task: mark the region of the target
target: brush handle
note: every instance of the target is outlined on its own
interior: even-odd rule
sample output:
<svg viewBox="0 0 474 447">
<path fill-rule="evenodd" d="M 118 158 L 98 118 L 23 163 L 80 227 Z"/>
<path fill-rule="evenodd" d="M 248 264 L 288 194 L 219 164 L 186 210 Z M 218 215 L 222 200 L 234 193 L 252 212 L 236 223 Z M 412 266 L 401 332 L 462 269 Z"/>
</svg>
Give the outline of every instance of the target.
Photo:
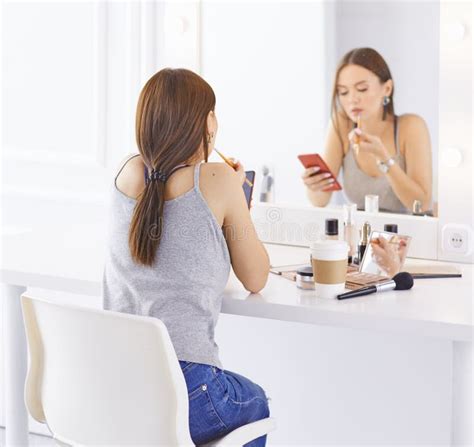
<svg viewBox="0 0 474 447">
<path fill-rule="evenodd" d="M 235 169 L 236 165 L 231 161 L 228 159 L 221 153 L 216 149 L 214 147 L 214 149 L 218 154 L 224 161 L 226 163 L 234 169 Z M 246 177 L 245 181 L 248 185 L 248 186 L 252 187 L 253 185 Z"/>
</svg>

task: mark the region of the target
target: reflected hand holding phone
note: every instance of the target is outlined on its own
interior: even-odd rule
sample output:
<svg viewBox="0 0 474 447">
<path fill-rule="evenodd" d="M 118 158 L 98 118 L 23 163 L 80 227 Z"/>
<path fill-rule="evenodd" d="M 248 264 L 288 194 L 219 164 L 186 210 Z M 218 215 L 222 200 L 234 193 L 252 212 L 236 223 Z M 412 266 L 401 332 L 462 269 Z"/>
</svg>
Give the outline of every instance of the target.
<svg viewBox="0 0 474 447">
<path fill-rule="evenodd" d="M 387 232 L 373 231 L 370 236 L 368 245 L 361 263 L 359 272 L 369 273 L 391 277 L 400 272 L 403 267 L 407 254 L 411 238 L 410 236 L 396 234 Z"/>
</svg>

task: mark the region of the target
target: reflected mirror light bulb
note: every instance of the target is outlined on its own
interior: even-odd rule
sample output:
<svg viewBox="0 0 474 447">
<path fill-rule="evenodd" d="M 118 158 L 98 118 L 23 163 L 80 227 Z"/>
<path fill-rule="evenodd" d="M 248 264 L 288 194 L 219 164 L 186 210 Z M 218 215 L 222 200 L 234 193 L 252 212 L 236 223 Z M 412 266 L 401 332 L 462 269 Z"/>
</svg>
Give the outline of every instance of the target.
<svg viewBox="0 0 474 447">
<path fill-rule="evenodd" d="M 176 23 L 175 24 L 177 32 L 182 35 L 186 33 L 188 29 L 188 22 L 186 18 L 182 16 L 176 19 Z"/>
<path fill-rule="evenodd" d="M 442 164 L 445 166 L 455 168 L 453 167 L 458 167 L 461 165 L 463 158 L 461 150 L 457 148 L 451 147 L 443 150 L 442 155 Z"/>
<path fill-rule="evenodd" d="M 443 33 L 446 39 L 451 42 L 458 42 L 463 40 L 466 34 L 466 27 L 463 23 L 459 22 L 453 22 L 447 23 L 443 26 Z"/>
<path fill-rule="evenodd" d="M 182 36 L 188 31 L 189 27 L 189 23 L 186 17 L 182 16 L 178 16 L 172 14 L 165 16 L 164 23 L 165 33 L 174 36 Z"/>
</svg>

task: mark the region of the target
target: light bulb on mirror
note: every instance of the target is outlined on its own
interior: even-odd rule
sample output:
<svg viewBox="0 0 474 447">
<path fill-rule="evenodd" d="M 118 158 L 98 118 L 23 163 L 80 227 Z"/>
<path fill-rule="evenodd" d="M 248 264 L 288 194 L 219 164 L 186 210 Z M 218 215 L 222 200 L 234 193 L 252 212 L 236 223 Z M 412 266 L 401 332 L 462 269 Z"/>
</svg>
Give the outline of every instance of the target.
<svg viewBox="0 0 474 447">
<path fill-rule="evenodd" d="M 186 17 L 181 16 L 176 19 L 176 29 L 178 33 L 178 34 L 182 35 L 186 33 L 189 27 Z"/>
<path fill-rule="evenodd" d="M 463 159 L 462 151 L 458 148 L 452 147 L 448 147 L 443 150 L 441 155 L 442 159 L 442 165 L 453 168 L 461 166 Z"/>
<path fill-rule="evenodd" d="M 443 33 L 446 39 L 451 42 L 459 42 L 463 40 L 466 35 L 467 30 L 465 25 L 461 22 L 452 22 L 444 24 L 443 29 Z"/>
</svg>

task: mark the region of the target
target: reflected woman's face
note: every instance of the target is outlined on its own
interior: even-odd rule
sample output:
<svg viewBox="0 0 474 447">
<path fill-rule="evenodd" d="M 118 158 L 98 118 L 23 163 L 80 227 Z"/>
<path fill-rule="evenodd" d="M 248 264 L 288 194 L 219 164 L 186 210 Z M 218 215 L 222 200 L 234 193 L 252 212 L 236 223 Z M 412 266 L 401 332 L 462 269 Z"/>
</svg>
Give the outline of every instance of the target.
<svg viewBox="0 0 474 447">
<path fill-rule="evenodd" d="M 344 111 L 353 122 L 357 122 L 357 118 L 360 113 L 362 120 L 370 119 L 381 116 L 381 109 L 383 106 L 383 98 L 385 95 L 389 96 L 391 89 L 391 81 L 382 84 L 379 79 L 374 73 L 367 69 L 358 65 L 348 65 L 340 71 L 337 83 L 337 94 L 339 102 Z"/>
</svg>

